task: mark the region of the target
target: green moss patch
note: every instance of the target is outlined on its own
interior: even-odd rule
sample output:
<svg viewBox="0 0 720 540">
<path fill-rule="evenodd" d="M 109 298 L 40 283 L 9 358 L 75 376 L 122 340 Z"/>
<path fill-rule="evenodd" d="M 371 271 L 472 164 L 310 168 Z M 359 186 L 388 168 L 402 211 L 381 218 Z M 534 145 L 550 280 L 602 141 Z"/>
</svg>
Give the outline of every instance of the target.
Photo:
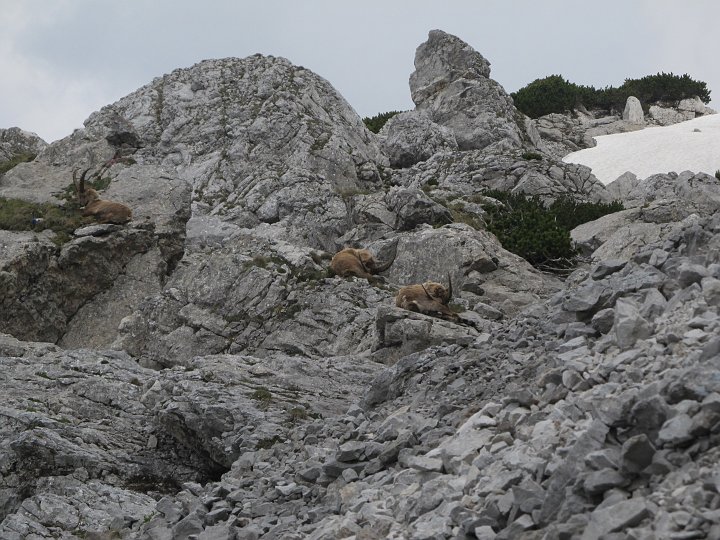
<svg viewBox="0 0 720 540">
<path fill-rule="evenodd" d="M 14 231 L 34 231 L 38 232 L 49 229 L 57 233 L 59 242 L 63 243 L 69 239 L 75 229 L 93 223 L 92 217 L 82 215 L 80 208 L 75 204 L 68 203 L 64 206 L 60 206 L 49 203 L 35 203 L 19 199 L 0 198 L 0 229 Z"/>
</svg>

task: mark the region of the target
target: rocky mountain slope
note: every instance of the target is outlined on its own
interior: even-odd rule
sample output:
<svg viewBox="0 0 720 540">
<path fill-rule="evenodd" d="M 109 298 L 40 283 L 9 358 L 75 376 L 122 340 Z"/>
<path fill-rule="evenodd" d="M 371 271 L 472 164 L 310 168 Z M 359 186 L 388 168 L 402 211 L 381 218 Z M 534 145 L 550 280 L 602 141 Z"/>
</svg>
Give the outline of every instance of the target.
<svg viewBox="0 0 720 540">
<path fill-rule="evenodd" d="M 110 182 L 101 196 L 129 204 L 135 218 L 128 225 L 88 224 L 66 239 L 52 231 L 0 231 L 0 375 L 5 395 L 0 412 L 0 538 L 250 539 L 293 538 L 713 538 L 719 535 L 720 492 L 717 461 L 720 274 L 717 180 L 704 174 L 665 175 L 602 186 L 587 167 L 562 163 L 493 79 L 487 60 L 456 37 L 433 30 L 417 51 L 409 86 L 417 109 L 398 115 L 375 137 L 326 80 L 279 57 L 208 60 L 168 74 L 89 117 L 83 128 L 0 176 L 0 197 L 64 204 L 74 169 L 105 167 Z M 484 230 L 481 201 L 488 188 L 552 198 L 568 195 L 588 202 L 627 198 L 628 208 L 572 232 L 592 261 L 564 279 L 537 271 Z M 451 279 L 459 323 L 395 308 L 393 295 L 401 285 Z M 333 252 L 350 244 L 368 247 L 381 260 L 395 259 L 381 280 L 331 277 L 326 270 Z"/>
</svg>

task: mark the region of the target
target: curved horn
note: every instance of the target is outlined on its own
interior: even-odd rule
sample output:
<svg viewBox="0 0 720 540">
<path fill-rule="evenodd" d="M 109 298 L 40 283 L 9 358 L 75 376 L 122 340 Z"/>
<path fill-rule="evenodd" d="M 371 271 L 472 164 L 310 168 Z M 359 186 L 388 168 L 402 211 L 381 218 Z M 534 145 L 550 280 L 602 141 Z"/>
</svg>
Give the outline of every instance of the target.
<svg viewBox="0 0 720 540">
<path fill-rule="evenodd" d="M 447 293 L 444 299 L 444 304 L 446 304 L 447 305 L 452 298 L 452 282 L 450 273 L 448 273 L 448 278 L 449 286 L 447 290 Z"/>
<path fill-rule="evenodd" d="M 421 284 L 421 286 L 425 293 L 429 300 L 430 299 L 431 301 L 435 300 L 430 294 L 427 290 L 424 284 Z"/>
<path fill-rule="evenodd" d="M 81 193 L 85 191 L 85 181 L 87 173 L 91 170 L 92 166 L 81 173 L 79 185 L 79 192 Z"/>
<path fill-rule="evenodd" d="M 387 261 L 385 263 L 376 265 L 376 273 L 381 273 L 385 271 L 393 264 L 395 259 L 396 259 L 399 240 L 396 240 L 394 248 L 392 257 Z"/>
</svg>

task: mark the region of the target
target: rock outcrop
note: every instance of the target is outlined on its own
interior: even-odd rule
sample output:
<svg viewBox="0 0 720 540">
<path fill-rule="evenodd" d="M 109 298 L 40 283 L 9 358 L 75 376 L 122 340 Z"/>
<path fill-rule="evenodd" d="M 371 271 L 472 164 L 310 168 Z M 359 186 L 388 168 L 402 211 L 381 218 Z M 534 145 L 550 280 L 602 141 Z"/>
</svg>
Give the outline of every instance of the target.
<svg viewBox="0 0 720 540">
<path fill-rule="evenodd" d="M 415 71 L 410 77 L 410 87 L 412 98 L 418 110 L 426 113 L 432 121 L 451 130 L 460 150 L 485 149 L 489 151 L 500 152 L 538 144 L 539 140 L 529 121 L 515 109 L 512 99 L 496 81 L 490 79 L 490 63 L 461 39 L 438 30 L 432 30 L 427 41 L 418 47 L 415 57 Z"/>
<path fill-rule="evenodd" d="M 392 167 L 402 168 L 409 167 L 417 163 L 428 159 L 438 152 L 458 150 L 458 146 L 454 135 L 450 129 L 439 125 L 430 120 L 426 114 L 418 111 L 407 111 L 391 117 L 381 131 L 382 149 L 388 157 Z"/>
<path fill-rule="evenodd" d="M 687 171 L 679 175 L 674 173 L 654 175 L 642 181 L 638 180 L 632 175 L 625 175 L 607 186 L 609 191 L 622 200 L 625 210 L 604 216 L 599 219 L 579 226 L 571 232 L 572 239 L 583 252 L 594 260 L 602 260 L 610 257 L 625 259 L 632 257 L 639 249 L 656 242 L 675 231 L 702 218 L 715 214 L 720 208 L 720 183 L 715 177 L 702 173 L 697 174 Z"/>
<path fill-rule="evenodd" d="M 664 104 L 653 105 L 649 107 L 649 116 L 655 124 L 664 126 L 674 124 L 692 119 L 709 114 L 715 114 L 716 111 L 706 106 L 698 97 L 681 100 L 675 108 Z"/>
<path fill-rule="evenodd" d="M 16 127 L 5 129 L 0 129 L 0 163 L 8 161 L 17 156 L 35 156 L 47 147 L 47 143 L 34 133 L 24 131 Z"/>
</svg>

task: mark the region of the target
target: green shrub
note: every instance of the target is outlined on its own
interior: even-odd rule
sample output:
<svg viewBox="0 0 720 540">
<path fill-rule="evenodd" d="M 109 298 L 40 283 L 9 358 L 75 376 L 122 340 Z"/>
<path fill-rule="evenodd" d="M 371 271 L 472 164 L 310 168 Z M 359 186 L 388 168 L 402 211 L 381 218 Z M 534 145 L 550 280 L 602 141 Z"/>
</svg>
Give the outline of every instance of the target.
<svg viewBox="0 0 720 540">
<path fill-rule="evenodd" d="M 688 74 L 678 76 L 671 73 L 659 73 L 655 75 L 649 75 L 639 79 L 626 79 L 623 85 L 619 88 L 623 105 L 628 96 L 633 95 L 643 103 L 672 102 L 697 96 L 706 104 L 710 102 L 710 93 L 705 82 L 693 80 Z"/>
<path fill-rule="evenodd" d="M 542 160 L 542 156 L 540 153 L 529 151 L 522 153 L 522 158 L 526 160 Z"/>
<path fill-rule="evenodd" d="M 622 209 L 621 203 L 601 204 L 576 202 L 569 197 L 560 198 L 551 204 L 546 206 L 538 196 L 530 197 L 497 191 L 489 191 L 483 194 L 501 201 L 504 206 L 485 205 L 487 229 L 497 236 L 504 248 L 522 257 L 534 266 L 545 269 L 566 269 L 574 266 L 577 253 L 571 242 L 570 231 L 578 225 L 605 215 Z"/>
<path fill-rule="evenodd" d="M 511 95 L 517 108 L 529 117 L 534 118 L 552 113 L 560 113 L 571 110 L 583 102 L 582 96 L 591 91 L 585 87 L 581 87 L 566 80 L 560 75 L 552 75 L 542 79 L 538 79 L 527 85 Z"/>
<path fill-rule="evenodd" d="M 552 75 L 543 79 L 538 79 L 517 91 L 511 94 L 517 108 L 525 114 L 533 118 L 552 113 L 563 113 L 582 105 L 588 108 L 597 108 L 607 110 L 622 110 L 629 96 L 636 96 L 646 108 L 651 104 L 661 102 L 675 102 L 697 96 L 705 103 L 710 102 L 710 93 L 705 82 L 693 80 L 688 74 L 678 76 L 671 73 L 659 73 L 638 79 L 626 79 L 620 87 L 608 87 L 597 89 L 591 86 L 577 85 L 566 80 L 560 75 Z"/>
<path fill-rule="evenodd" d="M 720 170 L 717 170 L 715 173 L 715 177 L 720 180 Z"/>
<path fill-rule="evenodd" d="M 268 388 L 264 387 L 259 387 L 251 394 L 251 398 L 264 403 L 269 403 L 272 399 L 272 394 Z"/>
<path fill-rule="evenodd" d="M 617 201 L 610 203 L 593 203 L 579 202 L 568 196 L 556 199 L 547 209 L 553 215 L 555 220 L 558 225 L 570 231 L 579 225 L 588 222 L 593 221 L 607 214 L 618 212 L 624 209 L 623 205 Z"/>
<path fill-rule="evenodd" d="M 25 162 L 29 162 L 35 159 L 36 155 L 29 153 L 22 153 L 12 157 L 11 159 L 0 163 L 0 175 L 7 172 L 19 164 Z"/>
<path fill-rule="evenodd" d="M 362 119 L 367 128 L 374 133 L 378 133 L 389 119 L 394 116 L 400 113 L 402 111 L 391 111 L 389 112 L 381 113 L 372 117 L 366 117 Z"/>
</svg>

